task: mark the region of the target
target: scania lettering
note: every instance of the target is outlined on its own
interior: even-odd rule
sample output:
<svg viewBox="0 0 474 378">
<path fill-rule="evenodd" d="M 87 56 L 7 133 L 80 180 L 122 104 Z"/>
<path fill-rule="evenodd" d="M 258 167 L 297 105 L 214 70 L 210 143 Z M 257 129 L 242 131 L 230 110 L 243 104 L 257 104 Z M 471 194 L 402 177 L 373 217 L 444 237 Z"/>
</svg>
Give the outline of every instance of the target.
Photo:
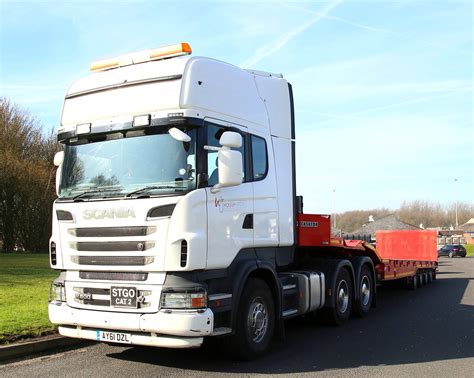
<svg viewBox="0 0 474 378">
<path fill-rule="evenodd" d="M 83 216 L 85 220 L 93 219 L 116 218 L 120 218 L 135 217 L 133 209 L 118 208 L 116 209 L 111 208 L 109 209 L 88 209 L 84 210 L 84 214 Z"/>
<path fill-rule="evenodd" d="M 295 160 L 295 123 L 292 87 L 282 75 L 243 69 L 211 58 L 191 57 L 190 45 L 183 43 L 92 63 L 90 75 L 73 83 L 67 91 L 57 135 L 65 150 L 55 155 L 57 199 L 53 207 L 53 229 L 50 241 L 50 264 L 61 273 L 51 286 L 49 316 L 62 335 L 105 342 L 175 348 L 198 348 L 205 338 L 226 337 L 230 348 L 241 358 L 251 359 L 267 351 L 273 338 L 284 335 L 285 320 L 307 314 L 315 314 L 331 324 L 342 325 L 352 316 L 365 316 L 376 305 L 376 285 L 389 280 L 402 280 L 413 289 L 425 285 L 437 276 L 436 231 L 402 231 L 377 234 L 377 249 L 361 240 L 347 240 L 331 236 L 330 216 L 303 213 L 303 197 L 297 196 Z"/>
</svg>

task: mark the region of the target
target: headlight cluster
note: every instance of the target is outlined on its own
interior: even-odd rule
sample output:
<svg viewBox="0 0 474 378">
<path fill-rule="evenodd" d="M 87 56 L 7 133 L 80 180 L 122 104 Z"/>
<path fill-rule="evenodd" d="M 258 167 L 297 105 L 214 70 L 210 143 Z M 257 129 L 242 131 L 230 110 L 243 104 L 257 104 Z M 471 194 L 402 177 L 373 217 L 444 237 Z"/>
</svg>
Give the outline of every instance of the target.
<svg viewBox="0 0 474 378">
<path fill-rule="evenodd" d="M 49 298 L 49 302 L 53 304 L 59 305 L 65 302 L 66 302 L 66 294 L 65 287 L 63 282 L 53 282 L 51 285 L 50 289 Z"/>
<path fill-rule="evenodd" d="M 179 291 L 177 290 L 171 291 L 171 290 L 162 292 L 161 297 L 161 308 L 166 309 L 201 309 L 207 307 L 207 292 L 203 289 L 190 289 L 188 290 Z"/>
</svg>

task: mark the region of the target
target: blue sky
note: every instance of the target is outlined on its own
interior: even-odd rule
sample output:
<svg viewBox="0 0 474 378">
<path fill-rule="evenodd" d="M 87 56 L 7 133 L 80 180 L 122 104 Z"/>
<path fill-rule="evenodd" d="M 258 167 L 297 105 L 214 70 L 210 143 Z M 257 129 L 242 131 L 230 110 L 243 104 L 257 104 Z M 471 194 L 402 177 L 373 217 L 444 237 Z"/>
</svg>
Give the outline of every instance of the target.
<svg viewBox="0 0 474 378">
<path fill-rule="evenodd" d="M 16 1 L 0 0 L 1 63 L 0 68 L 0 94 L 28 109 L 41 123 L 46 132 L 57 126 L 65 89 L 72 81 L 87 74 L 89 65 L 94 60 L 183 41 L 191 43 L 194 55 L 209 56 L 243 67 L 282 73 L 293 84 L 297 127 L 297 161 L 298 193 L 305 195 L 305 211 L 326 212 L 385 207 L 396 209 L 403 201 L 426 200 L 448 204 L 457 200 L 474 203 L 473 60 L 473 1 L 375 1 L 207 1 Z"/>
</svg>

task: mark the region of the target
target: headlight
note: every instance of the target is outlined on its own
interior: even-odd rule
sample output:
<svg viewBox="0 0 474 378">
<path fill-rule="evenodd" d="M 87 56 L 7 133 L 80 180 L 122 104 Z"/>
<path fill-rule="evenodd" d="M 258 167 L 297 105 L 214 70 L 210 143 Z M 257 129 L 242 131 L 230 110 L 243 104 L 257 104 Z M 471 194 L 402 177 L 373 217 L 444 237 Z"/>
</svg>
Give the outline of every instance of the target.
<svg viewBox="0 0 474 378">
<path fill-rule="evenodd" d="M 198 309 L 207 307 L 207 294 L 204 289 L 198 288 L 199 289 L 177 290 L 169 290 L 161 293 L 161 308 L 166 309 Z"/>
<path fill-rule="evenodd" d="M 63 282 L 53 282 L 51 285 L 50 289 L 49 298 L 49 302 L 53 304 L 59 305 L 66 301 L 66 294 L 65 287 Z"/>
</svg>

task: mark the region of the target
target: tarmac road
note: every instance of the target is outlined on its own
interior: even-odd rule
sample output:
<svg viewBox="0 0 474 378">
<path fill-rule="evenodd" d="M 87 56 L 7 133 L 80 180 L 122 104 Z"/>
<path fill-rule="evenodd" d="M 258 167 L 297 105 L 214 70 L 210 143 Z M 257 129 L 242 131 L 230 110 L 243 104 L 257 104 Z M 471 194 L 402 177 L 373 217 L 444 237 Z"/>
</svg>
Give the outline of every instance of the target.
<svg viewBox="0 0 474 378">
<path fill-rule="evenodd" d="M 333 328 L 298 320 L 287 323 L 286 341 L 276 341 L 269 354 L 258 360 L 244 363 L 233 361 L 213 345 L 194 350 L 174 350 L 133 347 L 115 347 L 102 344 L 22 361 L 0 366 L 0 376 L 46 376 L 50 377 L 77 376 L 220 376 L 225 375 L 246 376 L 260 374 L 282 375 L 379 376 L 474 376 L 474 258 L 441 258 L 438 279 L 425 287 L 412 291 L 391 287 L 380 288 L 378 295 L 378 306 L 364 319 L 352 319 L 345 327 Z"/>
</svg>

